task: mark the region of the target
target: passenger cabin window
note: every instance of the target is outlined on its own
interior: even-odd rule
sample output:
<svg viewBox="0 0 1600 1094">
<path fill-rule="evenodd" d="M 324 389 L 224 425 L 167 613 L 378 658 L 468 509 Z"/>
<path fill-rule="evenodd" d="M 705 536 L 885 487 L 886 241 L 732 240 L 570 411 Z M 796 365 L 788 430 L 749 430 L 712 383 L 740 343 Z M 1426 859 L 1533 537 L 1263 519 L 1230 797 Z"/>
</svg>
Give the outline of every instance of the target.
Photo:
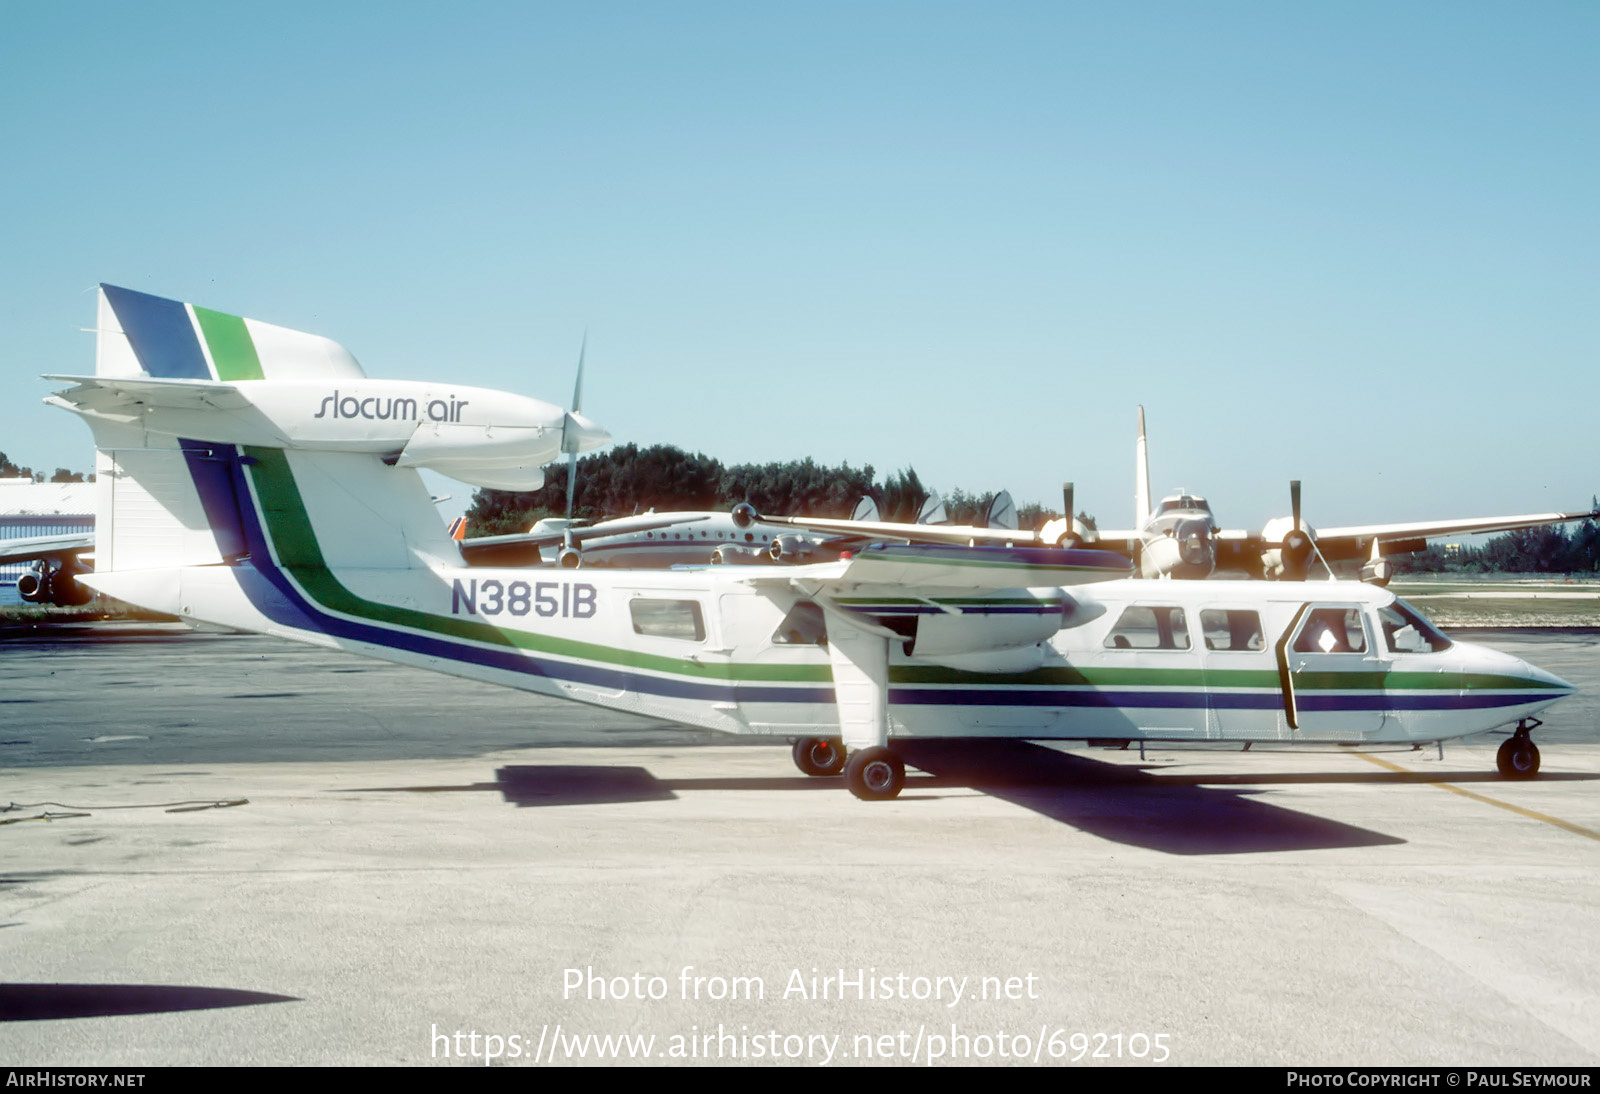
<svg viewBox="0 0 1600 1094">
<path fill-rule="evenodd" d="M 1185 612 L 1182 608 L 1161 606 L 1135 606 L 1126 609 L 1108 635 L 1104 643 L 1106 648 L 1145 650 L 1186 650 L 1191 648 Z"/>
<path fill-rule="evenodd" d="M 1413 652 L 1417 653 L 1440 652 L 1450 647 L 1451 643 L 1434 625 L 1403 600 L 1397 600 L 1394 604 L 1379 609 L 1377 615 L 1389 652 Z"/>
<path fill-rule="evenodd" d="M 1313 653 L 1365 653 L 1367 648 L 1364 629 L 1359 608 L 1329 607 L 1315 609 L 1310 612 L 1293 647 L 1296 652 Z"/>
<path fill-rule="evenodd" d="M 699 601 L 642 598 L 635 598 L 629 604 L 634 631 L 642 635 L 704 642 L 706 635 L 701 608 Z"/>
<path fill-rule="evenodd" d="M 1200 620 L 1206 650 L 1237 652 L 1252 652 L 1264 650 L 1265 645 L 1263 632 L 1257 612 L 1250 610 L 1226 610 L 1213 609 L 1201 611 Z"/>
</svg>

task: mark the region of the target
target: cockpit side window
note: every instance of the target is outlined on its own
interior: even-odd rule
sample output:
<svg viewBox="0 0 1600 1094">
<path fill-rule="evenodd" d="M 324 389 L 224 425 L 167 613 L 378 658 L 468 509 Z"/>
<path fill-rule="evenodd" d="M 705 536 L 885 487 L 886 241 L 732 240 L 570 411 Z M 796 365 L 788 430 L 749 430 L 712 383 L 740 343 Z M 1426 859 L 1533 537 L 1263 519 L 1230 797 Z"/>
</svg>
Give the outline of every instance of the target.
<svg viewBox="0 0 1600 1094">
<path fill-rule="evenodd" d="M 1310 612 L 1293 646 L 1295 652 L 1312 653 L 1364 653 L 1367 647 L 1360 609 L 1355 607 L 1322 607 Z"/>
<path fill-rule="evenodd" d="M 1241 652 L 1261 651 L 1266 647 L 1258 613 L 1252 610 L 1209 609 L 1201 612 L 1200 619 L 1206 650 Z"/>
<path fill-rule="evenodd" d="M 1126 609 L 1111 630 L 1104 642 L 1105 648 L 1151 650 L 1188 650 L 1190 645 L 1186 616 L 1183 608 L 1164 606 L 1134 606 Z"/>
<path fill-rule="evenodd" d="M 1409 652 L 1417 653 L 1440 652 L 1450 647 L 1451 643 L 1436 627 L 1405 601 L 1396 599 L 1395 604 L 1378 609 L 1378 617 L 1388 651 L 1396 653 Z"/>
</svg>

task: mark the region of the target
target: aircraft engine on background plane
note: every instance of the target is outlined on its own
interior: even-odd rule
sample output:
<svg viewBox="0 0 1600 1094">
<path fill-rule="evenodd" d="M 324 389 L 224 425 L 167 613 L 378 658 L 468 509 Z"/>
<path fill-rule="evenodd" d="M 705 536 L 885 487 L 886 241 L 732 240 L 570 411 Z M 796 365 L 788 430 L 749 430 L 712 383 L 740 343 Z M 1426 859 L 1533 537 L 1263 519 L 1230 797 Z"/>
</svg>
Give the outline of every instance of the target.
<svg viewBox="0 0 1600 1094">
<path fill-rule="evenodd" d="M 1209 576 L 1215 567 L 1216 551 L 1213 528 L 1209 521 L 1197 518 L 1178 521 L 1163 535 L 1150 537 L 1143 545 L 1143 565 L 1149 570 L 1161 575 L 1181 579 L 1200 579 Z"/>
<path fill-rule="evenodd" d="M 1063 517 L 1054 518 L 1046 522 L 1039 532 L 1039 540 L 1047 545 L 1065 549 L 1077 548 L 1096 542 L 1097 534 L 1074 516 L 1074 484 L 1066 481 L 1063 485 Z"/>
<path fill-rule="evenodd" d="M 1301 480 L 1290 480 L 1291 516 L 1271 519 L 1263 527 L 1260 539 L 1265 548 L 1261 554 L 1263 574 L 1268 580 L 1302 581 L 1306 579 L 1312 558 L 1316 553 L 1314 529 L 1301 518 Z"/>
<path fill-rule="evenodd" d="M 1263 526 L 1261 537 L 1263 545 L 1267 545 L 1260 555 L 1263 574 L 1268 580 L 1306 580 L 1314 552 L 1315 529 L 1303 522 L 1298 528 L 1292 517 L 1279 517 L 1269 521 Z"/>
<path fill-rule="evenodd" d="M 789 564 L 801 564 L 810 562 L 833 561 L 839 557 L 837 550 L 829 552 L 816 540 L 809 536 L 794 534 L 787 534 L 774 537 L 769 549 L 770 558 L 774 561 Z"/>
<path fill-rule="evenodd" d="M 719 544 L 713 551 L 710 560 L 712 565 L 768 565 L 771 561 L 770 549 L 765 549 L 729 543 Z"/>
<path fill-rule="evenodd" d="M 60 566 L 54 567 L 42 560 L 18 577 L 16 584 L 18 595 L 24 602 L 69 607 L 83 606 L 93 600 L 94 592 L 76 580 L 77 574 L 90 572 L 88 568 L 77 564 L 74 560 L 65 560 Z"/>
</svg>

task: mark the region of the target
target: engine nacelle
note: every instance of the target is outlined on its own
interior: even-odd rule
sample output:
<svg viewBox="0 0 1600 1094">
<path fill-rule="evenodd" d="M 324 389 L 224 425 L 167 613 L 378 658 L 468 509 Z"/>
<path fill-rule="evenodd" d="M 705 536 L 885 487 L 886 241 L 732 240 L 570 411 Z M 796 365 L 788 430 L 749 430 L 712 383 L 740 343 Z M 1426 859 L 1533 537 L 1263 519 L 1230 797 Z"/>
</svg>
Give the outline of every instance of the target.
<svg viewBox="0 0 1600 1094">
<path fill-rule="evenodd" d="M 558 552 L 558 565 L 563 568 L 578 568 L 582 561 L 582 553 L 577 549 L 570 546 L 565 546 Z"/>
<path fill-rule="evenodd" d="M 714 565 L 769 565 L 772 560 L 767 550 L 735 544 L 724 543 L 717 546 L 711 554 L 710 562 Z"/>
<path fill-rule="evenodd" d="M 16 585 L 19 597 L 27 603 L 44 604 L 66 607 L 75 607 L 87 604 L 93 599 L 94 592 L 76 580 L 76 574 L 89 572 L 84 568 L 67 564 L 60 568 L 52 568 L 46 563 L 40 562 L 19 577 Z"/>
<path fill-rule="evenodd" d="M 1303 522 L 1297 530 L 1293 517 L 1281 517 L 1269 521 L 1263 528 L 1261 535 L 1263 543 L 1276 545 L 1263 551 L 1261 555 L 1263 574 L 1268 580 L 1305 580 L 1314 551 L 1315 529 Z"/>
<path fill-rule="evenodd" d="M 870 618 L 874 624 L 902 635 L 907 656 L 942 662 L 948 658 L 1026 649 L 1046 641 L 1058 632 L 1075 605 L 1059 589 L 1017 589 L 992 591 L 980 598 L 946 602 L 939 600 L 908 600 L 898 588 L 883 594 L 852 596 L 841 601 L 840 606 Z M 1030 655 L 1004 659 L 1007 664 L 1022 664 Z"/>
<path fill-rule="evenodd" d="M 1392 578 L 1394 573 L 1393 564 L 1383 557 L 1370 560 L 1361 566 L 1360 579 L 1364 582 L 1374 584 L 1380 587 L 1386 587 Z"/>
<path fill-rule="evenodd" d="M 774 537 L 769 550 L 770 556 L 773 561 L 789 564 L 797 564 L 816 561 L 824 561 L 828 553 L 821 550 L 816 540 L 804 535 L 787 534 Z M 832 558 L 838 558 L 835 553 Z"/>
<path fill-rule="evenodd" d="M 1075 548 L 1097 542 L 1097 534 L 1075 518 L 1058 517 L 1048 521 L 1039 532 L 1040 539 L 1047 545 L 1065 549 Z"/>
<path fill-rule="evenodd" d="M 751 527 L 759 519 L 757 511 L 748 503 L 740 503 L 731 510 L 731 518 L 736 527 L 742 530 Z"/>
<path fill-rule="evenodd" d="M 1151 538 L 1142 546 L 1141 565 L 1147 576 L 1168 576 L 1181 579 L 1200 579 L 1210 576 L 1215 567 L 1216 547 L 1211 525 L 1205 520 L 1195 519 L 1178 522 L 1167 534 Z"/>
</svg>

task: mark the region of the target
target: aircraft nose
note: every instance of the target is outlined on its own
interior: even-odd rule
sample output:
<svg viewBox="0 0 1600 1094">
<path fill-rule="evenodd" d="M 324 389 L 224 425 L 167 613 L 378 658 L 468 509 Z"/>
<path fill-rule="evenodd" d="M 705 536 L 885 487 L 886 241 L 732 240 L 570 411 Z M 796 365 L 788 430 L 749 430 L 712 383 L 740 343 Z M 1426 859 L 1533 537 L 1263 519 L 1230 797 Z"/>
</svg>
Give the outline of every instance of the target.
<svg viewBox="0 0 1600 1094">
<path fill-rule="evenodd" d="M 1532 687 L 1541 691 L 1564 695 L 1578 691 L 1577 687 L 1563 678 L 1548 670 L 1501 651 L 1491 651 L 1490 670 L 1522 678 Z"/>
<path fill-rule="evenodd" d="M 1211 550 L 1208 526 L 1199 521 L 1188 521 L 1180 525 L 1176 531 L 1182 557 L 1185 562 L 1191 564 L 1201 564 L 1209 559 Z"/>
<path fill-rule="evenodd" d="M 1567 692 L 1574 692 L 1578 690 L 1576 686 L 1557 675 L 1547 670 L 1530 664 L 1526 666 L 1529 672 L 1530 677 L 1540 684 L 1553 690 L 1561 690 Z"/>
</svg>

